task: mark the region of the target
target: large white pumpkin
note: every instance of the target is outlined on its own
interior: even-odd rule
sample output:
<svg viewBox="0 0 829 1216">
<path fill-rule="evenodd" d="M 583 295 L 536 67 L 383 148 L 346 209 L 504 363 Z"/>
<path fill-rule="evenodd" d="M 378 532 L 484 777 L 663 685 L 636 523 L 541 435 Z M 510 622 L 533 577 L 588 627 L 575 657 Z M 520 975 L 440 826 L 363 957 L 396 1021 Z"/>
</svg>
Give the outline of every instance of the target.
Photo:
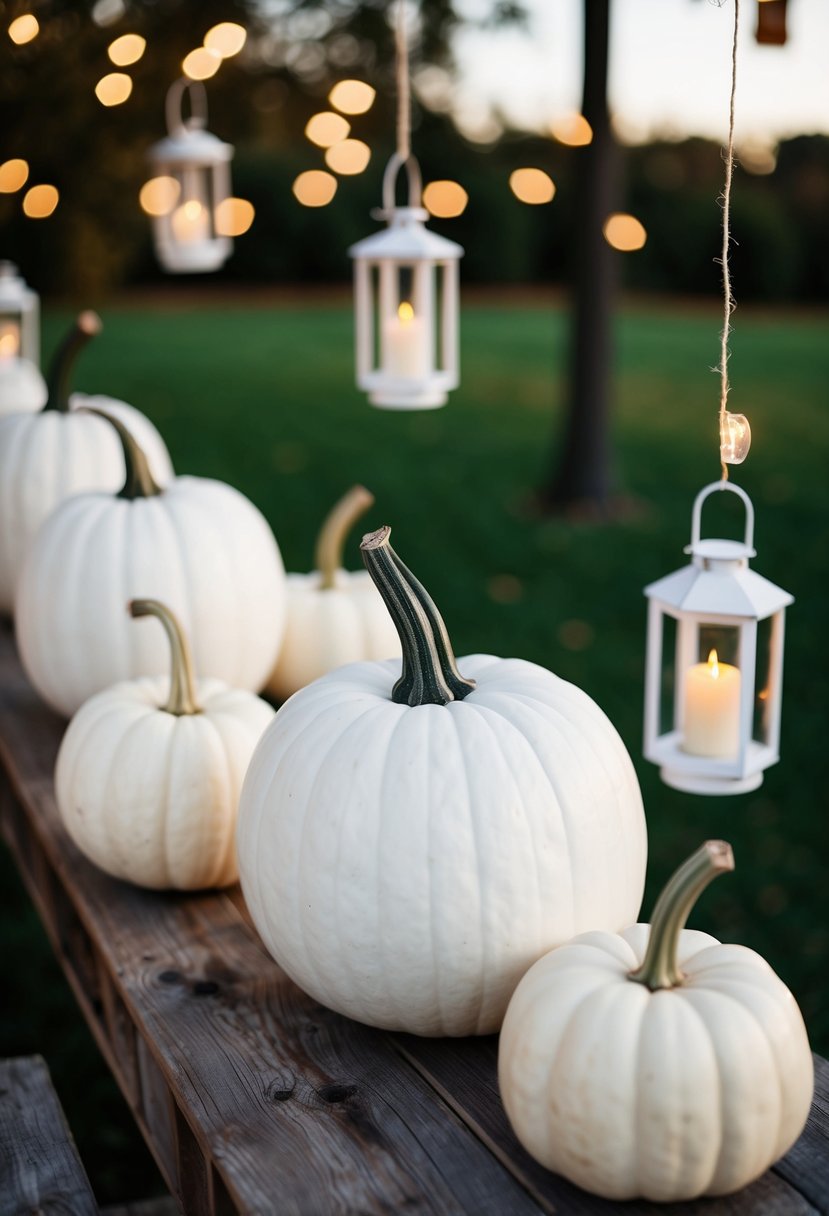
<svg viewBox="0 0 829 1216">
<path fill-rule="evenodd" d="M 258 691 L 271 671 L 281 638 L 284 619 L 284 572 L 278 547 L 264 517 L 242 494 L 221 482 L 194 477 L 175 477 L 163 491 L 153 480 L 140 446 L 122 423 L 110 415 L 106 419 L 122 440 L 127 475 L 121 494 L 87 493 L 67 498 L 46 521 L 32 544 L 19 581 L 15 605 L 15 626 L 22 663 L 37 692 L 57 711 L 69 716 L 93 694 L 121 680 L 158 673 L 166 667 L 164 642 L 158 630 L 136 631 L 123 611 L 125 603 L 140 595 L 160 600 L 170 606 L 188 633 L 198 671 L 236 687 Z"/>
<path fill-rule="evenodd" d="M 373 495 L 362 486 L 354 486 L 334 507 L 324 522 L 316 546 L 316 569 L 309 574 L 287 574 L 287 627 L 276 665 L 268 684 L 268 690 L 277 700 L 284 701 L 300 688 L 332 670 L 351 662 L 400 656 L 400 644 L 395 626 L 367 571 L 350 572 L 342 568 L 343 547 L 351 527 L 374 502 Z"/>
<path fill-rule="evenodd" d="M 84 704 L 69 724 L 58 754 L 55 779 L 57 804 L 68 832 L 81 851 L 107 873 L 149 888 L 186 890 L 227 885 L 236 881 L 235 828 L 241 785 L 253 750 L 275 711 L 256 695 L 211 679 L 195 680 L 185 634 L 171 612 L 157 601 L 147 600 L 130 604 L 132 617 L 153 615 L 163 623 L 171 648 L 171 676 L 126 681 L 98 694 Z"/>
<path fill-rule="evenodd" d="M 733 867 L 730 845 L 708 841 L 674 876 L 657 903 L 652 925 L 636 924 L 619 935 L 589 932 L 540 959 L 519 984 L 504 1019 L 499 1052 L 499 1081 L 505 1108 L 518 1138 L 535 1159 L 589 1191 L 609 1199 L 673 1201 L 730 1193 L 750 1183 L 790 1148 L 804 1127 L 812 1099 L 813 1064 L 803 1020 L 792 994 L 757 953 L 739 945 L 722 945 L 705 933 L 683 929 L 697 895 L 717 873 Z"/>
<path fill-rule="evenodd" d="M 242 792 L 238 833 L 240 876 L 248 907 L 266 946 L 289 975 L 312 996 L 334 1009 L 372 1025 L 428 1035 L 484 1034 L 498 1029 L 514 985 L 540 954 L 587 928 L 619 929 L 636 917 L 642 896 L 646 861 L 646 832 L 641 797 L 631 760 L 612 725 L 590 697 L 535 664 L 483 655 L 460 659 L 460 675 L 442 619 L 427 593 L 391 550 L 387 527 L 363 540 L 364 559 L 401 634 L 401 660 L 353 664 L 332 672 L 299 692 L 279 711 L 256 751 Z"/>
<path fill-rule="evenodd" d="M 154 478 L 162 487 L 174 476 L 169 456 L 159 433 L 146 417 L 130 405 L 105 396 L 90 396 L 68 392 L 70 374 L 79 351 L 102 327 L 95 313 L 82 313 L 54 358 L 50 376 L 50 387 L 45 406 L 37 413 L 16 413 L 0 418 L 0 611 L 11 612 L 16 585 L 25 557 L 38 529 L 57 504 L 73 494 L 89 490 L 116 491 L 124 481 L 125 469 L 121 445 L 116 434 L 101 417 L 84 411 L 88 406 L 118 418 L 134 435 L 145 452 Z"/>
</svg>

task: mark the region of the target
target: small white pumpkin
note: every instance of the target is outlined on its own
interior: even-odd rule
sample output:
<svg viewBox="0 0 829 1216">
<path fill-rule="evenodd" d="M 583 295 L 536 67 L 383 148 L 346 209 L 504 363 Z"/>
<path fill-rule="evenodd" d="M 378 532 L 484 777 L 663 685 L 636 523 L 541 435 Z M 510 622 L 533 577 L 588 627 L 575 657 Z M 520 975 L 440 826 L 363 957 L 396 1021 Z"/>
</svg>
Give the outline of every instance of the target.
<svg viewBox="0 0 829 1216">
<path fill-rule="evenodd" d="M 280 642 L 284 618 L 284 572 L 278 546 L 264 517 L 241 493 L 224 483 L 195 477 L 175 477 L 163 491 L 154 481 L 143 453 L 131 432 L 114 415 L 101 415 L 120 437 L 127 473 L 120 494 L 86 493 L 67 498 L 46 520 L 32 544 L 19 581 L 15 606 L 16 635 L 22 663 L 37 692 L 57 711 L 69 717 L 87 698 L 121 680 L 158 673 L 166 665 L 163 639 L 157 631 L 135 631 L 123 613 L 123 604 L 142 592 L 169 605 L 188 632 L 198 670 L 238 688 L 259 691 L 271 671 Z"/>
<path fill-rule="evenodd" d="M 18 356 L 4 356 L 0 353 L 0 416 L 8 414 L 36 412 L 42 409 L 47 400 L 48 394 L 47 386 L 37 366 L 29 360 Z"/>
<path fill-rule="evenodd" d="M 276 666 L 268 683 L 268 691 L 279 701 L 287 700 L 297 690 L 330 671 L 351 662 L 400 656 L 400 645 L 396 629 L 382 600 L 366 570 L 350 572 L 342 568 L 343 548 L 350 529 L 374 502 L 374 496 L 362 486 L 354 486 L 334 507 L 324 522 L 318 537 L 315 556 L 316 569 L 309 574 L 288 574 L 286 630 Z"/>
<path fill-rule="evenodd" d="M 174 476 L 167 449 L 152 422 L 132 406 L 108 397 L 69 393 L 70 375 L 79 351 L 101 330 L 101 321 L 93 312 L 83 312 L 53 358 L 48 395 L 45 391 L 39 412 L 0 417 L 0 611 L 11 612 L 16 585 L 25 556 L 41 524 L 59 503 L 71 495 L 88 490 L 115 491 L 122 484 L 125 472 L 121 446 L 116 435 L 99 416 L 83 411 L 88 406 L 116 417 L 131 430 L 146 453 L 153 476 L 162 487 Z"/>
<path fill-rule="evenodd" d="M 275 713 L 271 706 L 253 694 L 212 679 L 195 680 L 187 639 L 173 613 L 157 600 L 135 600 L 129 606 L 132 617 L 155 616 L 163 625 L 171 648 L 171 677 L 145 678 L 116 685 L 86 701 L 70 723 L 59 749 L 55 778 L 57 803 L 68 833 L 81 851 L 105 872 L 148 888 L 187 890 L 227 886 L 238 877 L 234 839 L 240 789 L 253 749 Z"/>
<path fill-rule="evenodd" d="M 238 834 L 240 877 L 250 912 L 267 948 L 292 978 L 312 996 L 335 1010 L 376 1026 L 428 1035 L 484 1034 L 498 1029 L 510 995 L 524 972 L 544 951 L 587 928 L 620 929 L 637 915 L 645 882 L 646 834 L 641 797 L 631 760 L 610 721 L 586 694 L 533 663 L 478 655 L 460 660 L 460 675 L 441 616 L 425 590 L 393 553 L 387 527 L 363 539 L 363 558 L 400 632 L 401 660 L 357 663 L 333 671 L 295 694 L 280 710 L 256 750 L 242 793 Z"/>
<path fill-rule="evenodd" d="M 711 840 L 675 873 L 657 902 L 651 926 L 636 924 L 619 935 L 589 932 L 538 960 L 518 986 L 504 1020 L 499 1049 L 499 1082 L 506 1111 L 519 1140 L 538 1161 L 588 1191 L 609 1199 L 673 1201 L 730 1193 L 752 1182 L 791 1147 L 804 1127 L 813 1093 L 813 1064 L 803 1020 L 792 994 L 757 953 L 739 945 L 723 945 L 707 934 L 683 928 L 698 895 L 718 873 L 734 868 L 731 847 L 724 842 Z"/>
</svg>

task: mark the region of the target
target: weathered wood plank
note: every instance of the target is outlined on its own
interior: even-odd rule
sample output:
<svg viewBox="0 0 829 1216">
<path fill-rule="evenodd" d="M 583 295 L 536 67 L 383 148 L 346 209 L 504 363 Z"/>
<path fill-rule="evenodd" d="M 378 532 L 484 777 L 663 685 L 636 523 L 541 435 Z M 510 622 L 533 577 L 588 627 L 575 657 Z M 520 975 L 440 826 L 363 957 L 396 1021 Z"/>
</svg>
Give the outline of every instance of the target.
<svg viewBox="0 0 829 1216">
<path fill-rule="evenodd" d="M 814 1055 L 815 1075 L 815 1096 L 806 1129 L 803 1134 L 787 1155 L 774 1167 L 775 1171 L 815 1204 L 822 1213 L 829 1213 L 829 1123 L 829 1061 Z"/>
<path fill-rule="evenodd" d="M 230 899 L 220 895 L 187 897 L 159 896 L 110 880 L 81 858 L 63 831 L 53 802 L 51 775 L 62 724 L 42 708 L 24 680 L 6 638 L 0 641 L 0 759 L 37 844 L 45 851 L 67 902 L 59 915 L 69 926 L 80 925 L 92 944 L 89 952 L 77 947 L 84 979 L 98 988 L 102 965 L 136 1029 L 143 1123 L 150 1132 L 164 1105 L 149 1059 L 169 1091 L 178 1134 L 159 1131 L 168 1141 L 161 1154 L 179 1152 L 175 1177 L 168 1158 L 165 1174 L 179 1194 L 196 1194 L 199 1208 L 222 1191 L 243 1212 L 325 1213 L 406 1211 L 427 1213 L 530 1214 L 538 1208 L 465 1125 L 412 1069 L 405 1065 L 385 1037 L 318 1007 L 283 976 Z M 105 1035 L 105 1007 L 93 1010 L 99 1038 Z M 193 1167 L 194 1144 L 207 1164 Z"/>
<path fill-rule="evenodd" d="M 0 1216 L 18 1216 L 25 1212 L 71 1216 L 97 1216 L 98 1207 L 43 1059 L 37 1056 L 0 1062 Z"/>
</svg>

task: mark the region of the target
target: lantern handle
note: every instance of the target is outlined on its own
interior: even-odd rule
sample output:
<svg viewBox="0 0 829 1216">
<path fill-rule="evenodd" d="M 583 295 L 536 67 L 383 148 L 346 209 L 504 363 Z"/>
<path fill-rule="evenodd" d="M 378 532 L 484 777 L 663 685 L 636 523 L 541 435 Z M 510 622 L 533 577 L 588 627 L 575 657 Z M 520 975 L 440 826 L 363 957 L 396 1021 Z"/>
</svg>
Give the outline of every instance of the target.
<svg viewBox="0 0 829 1216">
<path fill-rule="evenodd" d="M 401 169 L 405 167 L 407 173 L 409 193 L 407 206 L 411 208 L 420 208 L 422 204 L 422 178 L 418 160 L 410 153 L 404 158 L 399 152 L 395 152 L 390 159 L 384 172 L 382 192 L 383 196 L 382 218 L 389 218 L 396 207 L 395 189 L 397 177 Z"/>
<path fill-rule="evenodd" d="M 170 86 L 166 97 L 165 110 L 168 133 L 172 136 L 182 130 L 193 128 L 204 129 L 207 124 L 207 94 L 204 84 L 200 81 L 181 77 Z M 186 123 L 182 114 L 182 104 L 185 92 L 189 90 L 190 95 L 191 115 Z"/>
<path fill-rule="evenodd" d="M 719 480 L 703 488 L 698 494 L 694 502 L 692 517 L 692 533 L 690 551 L 700 542 L 701 518 L 703 504 L 709 495 L 717 491 L 727 490 L 737 494 L 744 504 L 746 512 L 746 520 L 744 542 L 749 549 L 753 549 L 754 511 L 752 503 L 747 493 L 740 487 L 729 481 Z"/>
</svg>

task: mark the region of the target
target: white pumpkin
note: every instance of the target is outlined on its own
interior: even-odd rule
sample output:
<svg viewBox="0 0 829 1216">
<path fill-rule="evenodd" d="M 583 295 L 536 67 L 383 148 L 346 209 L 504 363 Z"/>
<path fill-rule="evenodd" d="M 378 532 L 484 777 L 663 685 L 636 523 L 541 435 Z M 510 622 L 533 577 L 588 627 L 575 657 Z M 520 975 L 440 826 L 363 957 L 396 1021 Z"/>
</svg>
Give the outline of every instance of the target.
<svg viewBox="0 0 829 1216">
<path fill-rule="evenodd" d="M 68 392 L 69 376 L 79 351 L 102 328 L 96 313 L 82 313 L 54 358 L 50 378 L 50 388 L 44 408 L 36 413 L 18 413 L 0 418 L 0 611 L 11 612 L 16 585 L 24 559 L 38 529 L 57 504 L 75 493 L 90 490 L 116 491 L 124 480 L 124 462 L 118 437 L 100 416 L 82 411 L 88 406 L 118 418 L 130 429 L 146 453 L 154 478 L 163 487 L 174 475 L 167 450 L 157 430 L 146 417 L 130 405 L 105 396 L 90 396 Z"/>
<path fill-rule="evenodd" d="M 195 681 L 186 637 L 172 612 L 156 600 L 138 600 L 129 605 L 132 617 L 154 616 L 162 622 L 171 648 L 170 676 L 123 682 L 94 696 L 82 706 L 69 725 L 58 753 L 55 779 L 57 804 L 68 832 L 81 852 L 107 873 L 149 888 L 188 890 L 227 885 L 236 881 L 235 829 L 240 788 L 253 750 L 275 711 L 255 695 L 210 678 Z"/>
<path fill-rule="evenodd" d="M 174 478 L 163 491 L 153 480 L 144 455 L 128 429 L 112 415 L 106 416 L 122 441 L 127 475 L 121 494 L 87 493 L 67 498 L 44 523 L 31 547 L 19 581 L 15 605 L 16 636 L 22 663 L 37 692 L 57 711 L 70 716 L 87 698 L 121 680 L 157 673 L 165 667 L 164 641 L 157 631 L 135 631 L 123 613 L 123 604 L 142 593 L 168 604 L 188 632 L 198 670 L 238 688 L 258 691 L 268 679 L 281 638 L 284 618 L 284 572 L 278 547 L 264 517 L 241 493 L 220 482 L 194 477 Z"/>
<path fill-rule="evenodd" d="M 288 574 L 286 628 L 277 663 L 268 684 L 268 690 L 277 700 L 284 701 L 300 688 L 332 670 L 351 662 L 400 656 L 400 644 L 396 629 L 382 600 L 366 570 L 351 572 L 342 569 L 343 546 L 351 527 L 374 502 L 374 496 L 362 486 L 354 486 L 334 507 L 324 522 L 316 546 L 316 569 L 309 574 Z"/>
<path fill-rule="evenodd" d="M 37 412 L 45 405 L 48 395 L 47 386 L 37 366 L 29 360 L 21 357 L 4 355 L 0 351 L 0 416 L 7 414 Z"/>
<path fill-rule="evenodd" d="M 499 1081 L 505 1108 L 519 1140 L 538 1161 L 590 1192 L 610 1199 L 672 1201 L 730 1193 L 752 1182 L 791 1147 L 805 1125 L 813 1092 L 813 1064 L 804 1024 L 792 994 L 757 953 L 739 945 L 722 945 L 707 934 L 683 929 L 688 915 L 701 890 L 721 871 L 734 868 L 730 845 L 709 841 L 678 870 L 657 902 L 652 925 L 637 924 L 620 934 L 586 933 L 539 960 L 519 984 L 506 1013 L 499 1048 Z"/>
<path fill-rule="evenodd" d="M 374 1026 L 429 1035 L 484 1034 L 498 1029 L 514 986 L 538 955 L 586 928 L 619 929 L 636 916 L 642 898 L 646 857 L 646 832 L 641 797 L 631 760 L 610 721 L 586 694 L 533 663 L 481 655 L 461 659 L 458 671 L 443 621 L 427 593 L 391 550 L 388 527 L 363 539 L 363 557 L 399 630 L 404 659 L 396 660 L 353 664 L 330 673 L 301 690 L 282 707 L 255 752 L 242 793 L 238 834 L 240 876 L 248 907 L 267 948 L 292 978 L 319 1002 Z"/>
</svg>

